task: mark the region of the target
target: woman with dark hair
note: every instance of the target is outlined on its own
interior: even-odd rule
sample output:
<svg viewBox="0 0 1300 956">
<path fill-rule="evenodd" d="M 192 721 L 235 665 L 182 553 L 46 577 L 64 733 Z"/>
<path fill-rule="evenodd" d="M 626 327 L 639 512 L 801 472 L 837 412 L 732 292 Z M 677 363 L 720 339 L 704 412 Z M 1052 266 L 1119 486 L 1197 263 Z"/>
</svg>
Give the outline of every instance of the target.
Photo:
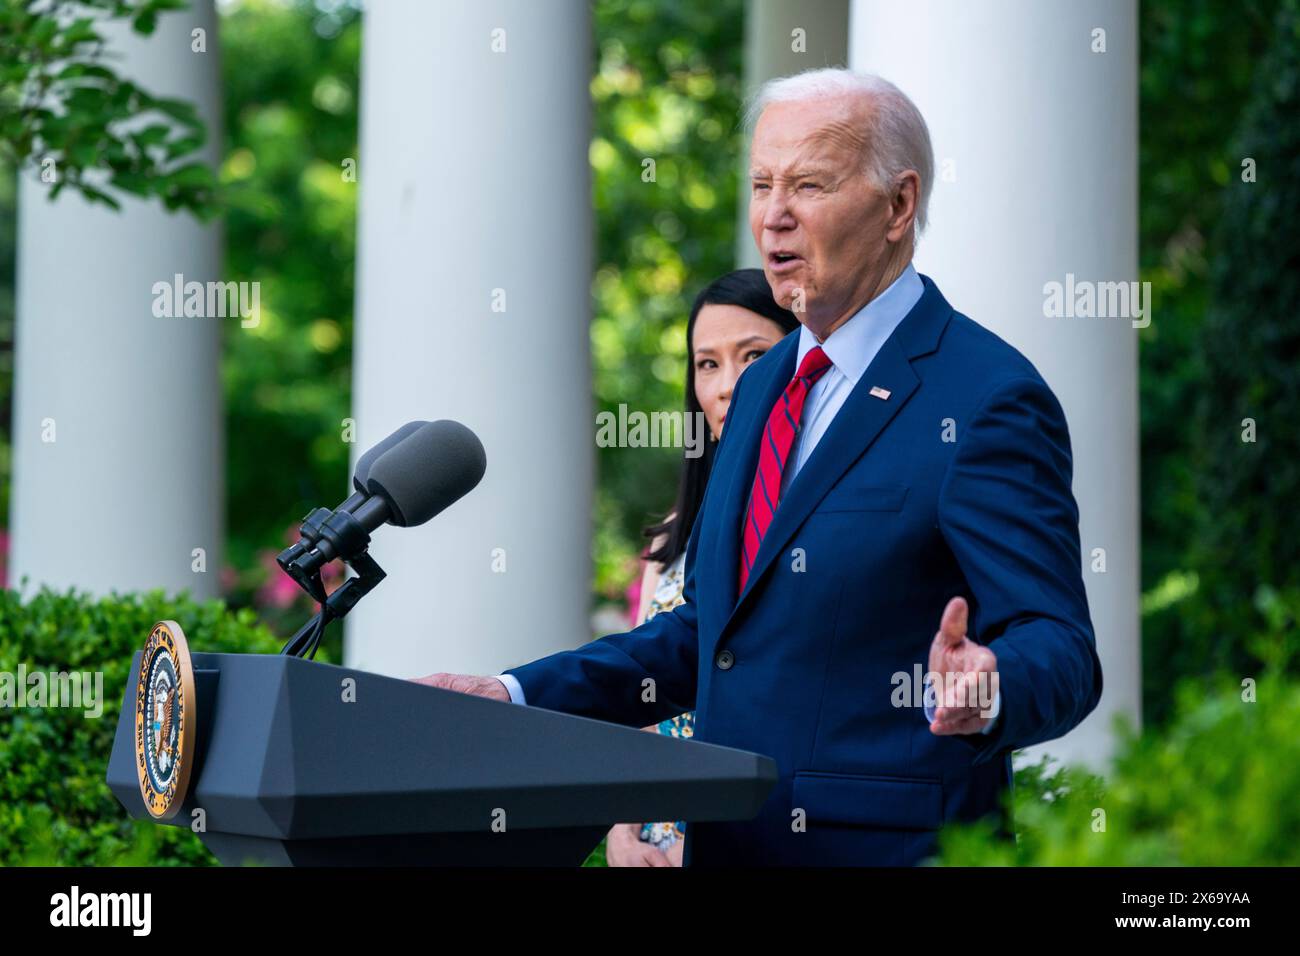
<svg viewBox="0 0 1300 956">
<path fill-rule="evenodd" d="M 664 520 L 645 529 L 645 535 L 653 540 L 642 555 L 644 566 L 637 624 L 682 603 L 685 551 L 696 516 L 699 512 L 735 383 L 744 368 L 800 325 L 794 314 L 776 304 L 762 269 L 747 269 L 730 272 L 709 284 L 696 298 L 688 320 L 685 400 L 687 415 L 703 414 L 709 433 L 702 455 L 684 456 L 675 506 Z M 606 859 L 610 866 L 681 866 L 685 823 L 677 822 L 614 825 L 606 839 Z M 644 729 L 686 739 L 693 735 L 693 714 L 689 712 Z"/>
</svg>

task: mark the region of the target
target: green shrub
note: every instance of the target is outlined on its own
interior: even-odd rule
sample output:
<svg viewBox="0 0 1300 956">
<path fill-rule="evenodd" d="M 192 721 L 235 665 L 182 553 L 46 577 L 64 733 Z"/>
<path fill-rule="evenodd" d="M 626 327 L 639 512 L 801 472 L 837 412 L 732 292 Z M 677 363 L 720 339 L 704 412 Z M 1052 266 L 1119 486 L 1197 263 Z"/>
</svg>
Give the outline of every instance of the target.
<svg viewBox="0 0 1300 956">
<path fill-rule="evenodd" d="M 582 865 L 584 867 L 603 867 L 607 866 L 606 851 L 606 840 L 602 839 L 600 843 L 594 848 Z"/>
<path fill-rule="evenodd" d="M 210 865 L 216 861 L 188 829 L 132 821 L 106 786 L 105 774 L 132 658 L 157 620 L 172 619 L 181 624 L 193 651 L 274 653 L 283 642 L 258 624 L 252 611 L 229 612 L 221 601 L 195 602 L 185 595 L 169 599 L 160 592 L 95 599 L 75 592 L 57 593 L 42 589 L 25 602 L 17 592 L 0 589 L 0 672 L 15 674 L 22 663 L 28 672 L 86 671 L 103 673 L 103 714 L 95 719 L 74 708 L 0 708 L 0 865 Z"/>
<path fill-rule="evenodd" d="M 1274 668 L 1259 676 L 1251 702 L 1241 679 L 1224 677 L 1212 682 L 1184 681 L 1177 690 L 1174 720 L 1156 731 L 1138 735 L 1126 721 L 1118 721 L 1121 739 L 1112 770 L 1105 780 L 1080 768 L 1052 766 L 1050 760 L 1017 770 L 1013 800 L 1017 839 L 1015 847 L 994 840 L 985 824 L 946 828 L 941 838 L 943 865 L 1229 866 L 1300 865 L 1300 742 L 1300 682 Z"/>
</svg>

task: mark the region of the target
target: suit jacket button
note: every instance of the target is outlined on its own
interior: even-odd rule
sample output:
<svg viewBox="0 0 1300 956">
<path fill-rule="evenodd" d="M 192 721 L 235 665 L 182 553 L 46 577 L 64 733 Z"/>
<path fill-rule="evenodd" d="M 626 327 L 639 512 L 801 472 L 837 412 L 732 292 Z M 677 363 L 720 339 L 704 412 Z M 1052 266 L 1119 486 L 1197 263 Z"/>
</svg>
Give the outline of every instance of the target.
<svg viewBox="0 0 1300 956">
<path fill-rule="evenodd" d="M 722 650 L 716 657 L 715 661 L 718 668 L 722 670 L 728 670 L 733 666 L 735 659 L 733 653 L 729 650 Z"/>
</svg>

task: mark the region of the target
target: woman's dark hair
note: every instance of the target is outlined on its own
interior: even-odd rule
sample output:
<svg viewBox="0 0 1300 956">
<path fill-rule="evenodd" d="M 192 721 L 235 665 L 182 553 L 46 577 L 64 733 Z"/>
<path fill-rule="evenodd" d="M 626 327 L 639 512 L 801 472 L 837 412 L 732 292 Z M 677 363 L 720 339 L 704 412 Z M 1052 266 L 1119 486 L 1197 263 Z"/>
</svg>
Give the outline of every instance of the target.
<svg viewBox="0 0 1300 956">
<path fill-rule="evenodd" d="M 687 354 L 685 392 L 685 408 L 688 416 L 704 413 L 695 393 L 694 331 L 697 318 L 704 305 L 713 304 L 738 306 L 773 321 L 787 334 L 799 327 L 799 322 L 793 313 L 776 304 L 762 269 L 740 269 L 723 275 L 704 288 L 696 297 L 689 316 L 686 336 Z M 669 518 L 645 528 L 643 534 L 651 540 L 666 532 L 667 538 L 660 547 L 646 554 L 645 558 L 667 566 L 685 551 L 694 522 L 700 508 L 714 459 L 716 443 L 705 437 L 703 453 L 695 457 L 683 456 L 677 498 Z"/>
</svg>

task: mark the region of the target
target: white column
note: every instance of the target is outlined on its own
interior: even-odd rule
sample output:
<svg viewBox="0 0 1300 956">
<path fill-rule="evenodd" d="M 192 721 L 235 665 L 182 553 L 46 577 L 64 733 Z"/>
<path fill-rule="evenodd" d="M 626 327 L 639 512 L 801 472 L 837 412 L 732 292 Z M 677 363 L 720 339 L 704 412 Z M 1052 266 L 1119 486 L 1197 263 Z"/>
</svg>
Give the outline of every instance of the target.
<svg viewBox="0 0 1300 956">
<path fill-rule="evenodd" d="M 476 490 L 421 528 L 378 530 L 371 552 L 390 575 L 348 618 L 347 661 L 368 670 L 408 677 L 440 670 L 486 674 L 589 639 L 590 539 L 595 437 L 589 354 L 591 203 L 588 160 L 590 53 L 589 12 L 582 0 L 440 3 L 392 0 L 368 6 L 364 22 L 360 178 L 359 271 L 354 368 L 354 411 L 359 430 L 354 456 L 409 419 L 456 419 L 477 432 L 487 450 L 487 474 Z"/>
<path fill-rule="evenodd" d="M 765 81 L 815 68 L 846 66 L 848 53 L 849 0 L 804 0 L 798 4 L 785 0 L 749 0 L 746 9 L 744 78 L 746 96 L 752 95 Z M 740 181 L 736 246 L 736 268 L 760 268 L 762 262 L 749 230 L 748 217 L 749 187 L 749 139 L 747 131 L 740 158 Z"/>
<path fill-rule="evenodd" d="M 1081 559 L 1104 676 L 1104 695 L 1094 713 L 1065 738 L 1028 751 L 1034 761 L 1044 752 L 1100 766 L 1111 751 L 1110 719 L 1119 711 L 1137 718 L 1140 706 L 1137 330 L 1129 318 L 1055 318 L 1044 316 L 1045 284 L 1055 281 L 1130 282 L 1137 278 L 1137 10 L 1132 0 L 1101 0 L 1086 4 L 1043 3 L 1038 0 L 919 0 L 906 4 L 854 0 L 851 21 L 850 64 L 893 81 L 915 100 L 930 126 L 938 167 L 927 233 L 918 247 L 917 268 L 932 277 L 954 306 L 1026 353 L 1058 397 L 1068 418 L 1074 455 L 1074 490 L 1080 509 Z M 1094 549 L 1104 549 L 1105 573 L 1093 571 Z"/>
<path fill-rule="evenodd" d="M 121 212 L 85 202 L 69 187 L 51 204 L 48 189 L 29 168 L 20 177 L 18 205 L 15 401 L 13 427 L 12 562 L 8 581 L 13 588 L 28 574 L 29 592 L 42 584 L 106 594 L 110 589 L 188 589 L 199 598 L 218 595 L 223 546 L 223 414 L 218 364 L 220 323 L 239 319 L 154 317 L 154 283 L 171 282 L 176 274 L 204 283 L 220 279 L 221 239 L 218 227 L 201 224 L 188 213 L 168 213 L 159 202 L 122 198 Z M 202 158 L 215 166 L 220 156 L 221 125 L 216 20 L 211 0 L 197 0 L 191 10 L 161 15 L 154 35 L 144 38 L 115 23 L 105 32 L 113 68 L 151 92 L 194 102 L 208 126 L 209 141 Z M 191 30 L 206 30 L 206 53 L 191 52 Z"/>
</svg>

